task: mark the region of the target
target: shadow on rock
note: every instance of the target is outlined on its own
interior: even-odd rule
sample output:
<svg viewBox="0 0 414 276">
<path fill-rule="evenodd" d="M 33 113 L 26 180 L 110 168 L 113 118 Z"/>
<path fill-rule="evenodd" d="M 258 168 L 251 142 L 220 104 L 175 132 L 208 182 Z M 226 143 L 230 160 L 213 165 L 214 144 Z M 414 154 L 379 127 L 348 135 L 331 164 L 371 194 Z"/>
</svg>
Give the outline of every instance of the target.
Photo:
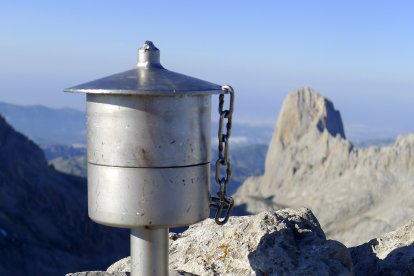
<svg viewBox="0 0 414 276">
<path fill-rule="evenodd" d="M 350 249 L 352 258 L 354 263 L 355 271 L 356 275 L 414 275 L 414 244 L 406 246 L 399 247 L 386 254 L 386 252 L 376 251 L 380 243 L 376 239 L 369 242 Z"/>
<path fill-rule="evenodd" d="M 277 220 L 279 225 L 277 231 L 272 231 L 262 236 L 255 250 L 248 254 L 248 258 L 250 265 L 257 275 L 353 275 L 353 267 L 349 252 L 345 246 L 337 241 L 327 240 L 315 217 L 309 212 L 307 221 L 299 217 L 289 216 L 285 217 L 277 216 Z"/>
</svg>

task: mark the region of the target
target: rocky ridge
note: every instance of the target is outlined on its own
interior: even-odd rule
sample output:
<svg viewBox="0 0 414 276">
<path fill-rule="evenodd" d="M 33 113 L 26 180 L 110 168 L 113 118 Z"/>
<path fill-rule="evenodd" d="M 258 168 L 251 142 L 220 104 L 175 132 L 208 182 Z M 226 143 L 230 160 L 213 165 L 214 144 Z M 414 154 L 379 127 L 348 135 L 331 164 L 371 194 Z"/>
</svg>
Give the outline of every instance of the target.
<svg viewBox="0 0 414 276">
<path fill-rule="evenodd" d="M 56 170 L 64 173 L 86 178 L 87 176 L 87 162 L 86 155 L 82 155 L 84 156 L 64 157 L 58 157 L 49 161 L 49 164 L 53 166 Z"/>
<path fill-rule="evenodd" d="M 49 166 L 41 149 L 25 136 L 17 132 L 0 117 L 0 275 L 62 275 L 66 272 L 89 269 L 101 269 L 115 261 L 128 252 L 128 232 L 101 226 L 92 222 L 87 216 L 86 187 L 86 179 L 60 173 Z"/>
<path fill-rule="evenodd" d="M 310 210 L 305 208 L 285 209 L 277 211 L 265 211 L 253 216 L 232 217 L 225 226 L 219 226 L 209 219 L 192 226 L 186 232 L 179 234 L 170 233 L 170 275 L 347 275 L 414 275 L 414 220 L 399 229 L 372 240 L 359 246 L 347 249 L 343 244 L 332 240 L 327 240 L 317 220 Z M 112 275 L 125 276 L 129 275 L 130 267 L 130 257 L 121 260 L 110 266 L 107 271 L 83 272 L 68 275 L 72 276 L 108 276 Z"/>
<path fill-rule="evenodd" d="M 305 208 L 287 209 L 276 211 L 268 211 L 252 216 L 232 217 L 225 226 L 219 226 L 211 218 L 192 226 L 182 234 L 170 234 L 170 270 L 175 271 L 184 271 L 190 275 L 328 275 L 353 275 L 353 269 L 352 260 L 346 247 L 337 241 L 327 240 L 317 220 L 310 210 Z M 130 272 L 130 258 L 124 258 L 107 269 L 107 273 Z M 102 275 L 111 275 L 103 273 Z"/>
<path fill-rule="evenodd" d="M 414 211 L 414 169 L 414 135 L 400 136 L 393 145 L 382 147 L 371 147 L 364 149 L 355 148 L 346 138 L 342 121 L 339 111 L 335 110 L 333 103 L 310 88 L 303 88 L 288 95 L 282 106 L 266 158 L 265 173 L 261 176 L 247 179 L 237 192 L 235 198 L 236 203 L 250 213 L 257 213 L 263 210 L 304 206 L 310 208 L 318 218 L 328 237 L 341 241 L 348 245 L 355 245 L 395 229 L 410 220 Z"/>
</svg>

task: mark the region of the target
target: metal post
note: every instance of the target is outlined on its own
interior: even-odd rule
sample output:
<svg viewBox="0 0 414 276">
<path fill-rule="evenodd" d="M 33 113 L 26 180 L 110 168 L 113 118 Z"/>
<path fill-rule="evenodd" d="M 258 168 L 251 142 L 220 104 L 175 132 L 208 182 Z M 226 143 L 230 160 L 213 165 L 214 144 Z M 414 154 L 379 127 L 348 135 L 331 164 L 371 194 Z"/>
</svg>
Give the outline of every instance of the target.
<svg viewBox="0 0 414 276">
<path fill-rule="evenodd" d="M 137 228 L 132 228 L 130 237 L 131 247 L 131 276 L 144 276 L 148 275 L 157 276 L 168 276 L 168 270 L 169 260 L 168 256 L 169 252 L 168 248 L 169 246 L 168 236 L 169 228 L 149 228 L 139 227 Z"/>
</svg>

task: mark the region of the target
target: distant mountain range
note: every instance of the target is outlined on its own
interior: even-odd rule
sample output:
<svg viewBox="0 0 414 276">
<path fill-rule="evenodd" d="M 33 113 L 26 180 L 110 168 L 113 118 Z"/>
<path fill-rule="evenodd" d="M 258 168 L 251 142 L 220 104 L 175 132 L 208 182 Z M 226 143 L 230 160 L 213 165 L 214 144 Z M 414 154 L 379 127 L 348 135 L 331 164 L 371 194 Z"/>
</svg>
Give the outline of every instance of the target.
<svg viewBox="0 0 414 276">
<path fill-rule="evenodd" d="M 85 112 L 67 108 L 63 109 L 56 109 L 38 105 L 36 106 L 23 106 L 0 102 L 0 113 L 13 128 L 22 133 L 40 145 L 73 145 L 80 144 L 84 145 L 86 140 L 85 121 Z"/>
<path fill-rule="evenodd" d="M 23 133 L 36 143 L 40 145 L 48 161 L 59 171 L 83 177 L 86 177 L 86 126 L 85 112 L 71 109 L 57 109 L 40 106 L 22 106 L 5 103 L 0 103 L 0 112 L 15 129 Z M 272 128 L 265 125 L 254 126 L 250 123 L 238 123 L 235 118 L 231 140 L 231 154 L 233 162 L 234 173 L 232 178 L 232 182 L 229 186 L 229 193 L 234 192 L 243 181 L 248 177 L 254 175 L 259 175 L 263 173 L 263 164 L 267 148 L 267 144 L 271 137 L 272 132 Z M 217 122 L 212 121 L 212 167 L 217 153 L 217 136 L 216 132 L 218 128 Z M 214 180 L 214 168 L 212 168 L 212 180 Z"/>
<path fill-rule="evenodd" d="M 228 186 L 228 193 L 230 194 L 234 193 L 243 182 L 250 176 L 257 176 L 263 174 L 265 157 L 267 150 L 267 145 L 259 144 L 255 145 L 248 145 L 236 147 L 231 150 L 231 159 L 233 170 L 231 181 Z M 49 152 L 49 149 L 46 149 L 46 155 L 51 156 L 49 163 L 57 170 L 69 174 L 85 177 L 87 176 L 87 162 L 84 150 L 78 149 L 74 149 L 70 147 L 59 146 L 59 151 L 56 151 L 62 155 L 57 155 Z M 213 149 L 212 153 L 211 172 L 211 176 L 212 190 L 215 190 L 215 182 L 214 178 L 215 168 L 215 164 L 214 160 L 217 155 L 217 150 Z M 71 155 L 75 153 L 80 153 L 76 155 Z"/>
<path fill-rule="evenodd" d="M 0 102 L 0 112 L 15 129 L 23 133 L 35 142 L 40 145 L 48 161 L 58 170 L 70 174 L 86 177 L 86 123 L 85 112 L 72 109 L 58 109 L 41 106 L 22 106 Z M 255 124 L 251 122 L 238 122 L 235 116 L 233 123 L 233 131 L 231 139 L 231 154 L 234 172 L 228 193 L 233 193 L 247 177 L 261 175 L 264 171 L 264 160 L 266 155 L 267 147 L 273 132 L 273 128 L 266 124 Z M 388 139 L 360 140 L 354 142 L 355 147 L 367 147 L 373 145 L 382 145 L 391 144 L 394 140 Z M 212 126 L 212 164 L 216 155 L 218 123 L 213 119 Z M 214 167 L 211 171 L 212 183 L 214 183 Z M 212 117 L 214 118 L 214 111 Z"/>
<path fill-rule="evenodd" d="M 57 145 L 74 146 L 86 144 L 86 121 L 85 112 L 68 108 L 62 109 L 56 109 L 38 105 L 36 106 L 23 106 L 0 102 L 0 113 L 6 120 L 10 124 L 18 131 L 24 134 L 44 148 Z M 236 117 L 233 122 L 233 134 L 232 139 L 233 145 L 267 144 L 270 140 L 272 133 L 272 127 L 264 125 L 255 125 L 250 123 L 238 122 Z M 217 137 L 216 131 L 219 129 L 213 113 L 212 132 L 212 144 L 216 143 Z"/>
<path fill-rule="evenodd" d="M 49 166 L 41 149 L 25 136 L 17 132 L 0 116 L 0 275 L 64 275 L 65 273 L 90 269 L 104 269 L 116 260 L 128 254 L 129 242 L 128 230 L 115 229 L 102 226 L 92 222 L 87 216 L 86 179 L 58 172 Z"/>
<path fill-rule="evenodd" d="M 46 154 L 48 159 L 60 157 L 77 156 L 75 153 L 82 149 L 79 145 L 86 146 L 86 123 L 85 112 L 73 109 L 66 108 L 62 109 L 51 108 L 39 105 L 33 106 L 24 106 L 0 102 L 0 113 L 6 120 L 11 125 L 18 131 L 24 134 L 43 148 Z M 252 122 L 238 121 L 237 115 L 233 121 L 232 147 L 260 144 L 266 145 L 270 142 L 273 131 L 273 126 L 266 124 L 259 124 Z M 362 137 L 351 142 L 357 147 L 367 147 L 373 145 L 384 145 L 393 143 L 394 139 L 365 139 Z M 217 137 L 216 132 L 218 126 L 214 112 L 212 114 L 212 144 L 217 145 Z M 64 146 L 59 149 L 60 144 Z M 65 152 L 58 152 L 63 149 Z"/>
</svg>

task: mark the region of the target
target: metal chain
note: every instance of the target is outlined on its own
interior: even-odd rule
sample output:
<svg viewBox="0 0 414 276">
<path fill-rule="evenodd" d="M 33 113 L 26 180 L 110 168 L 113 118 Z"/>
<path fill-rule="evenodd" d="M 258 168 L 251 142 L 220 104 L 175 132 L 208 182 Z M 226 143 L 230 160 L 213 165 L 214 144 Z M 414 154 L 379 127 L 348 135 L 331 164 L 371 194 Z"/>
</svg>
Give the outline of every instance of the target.
<svg viewBox="0 0 414 276">
<path fill-rule="evenodd" d="M 215 165 L 215 181 L 219 186 L 219 190 L 217 193 L 217 197 L 211 197 L 210 208 L 214 208 L 217 209 L 215 216 L 215 222 L 220 225 L 225 224 L 229 219 L 234 203 L 233 197 L 227 196 L 227 185 L 230 181 L 232 173 L 232 167 L 229 154 L 229 139 L 231 135 L 232 125 L 232 116 L 234 108 L 234 89 L 230 86 L 226 85 L 221 88 L 225 92 L 219 95 L 219 116 L 220 114 L 218 133 L 218 158 Z M 229 109 L 224 109 L 224 102 L 225 94 L 229 94 L 230 98 Z M 221 168 L 225 169 L 225 175 L 221 177 Z M 222 132 L 226 126 L 226 133 Z M 225 124 L 225 119 L 228 122 Z"/>
</svg>

